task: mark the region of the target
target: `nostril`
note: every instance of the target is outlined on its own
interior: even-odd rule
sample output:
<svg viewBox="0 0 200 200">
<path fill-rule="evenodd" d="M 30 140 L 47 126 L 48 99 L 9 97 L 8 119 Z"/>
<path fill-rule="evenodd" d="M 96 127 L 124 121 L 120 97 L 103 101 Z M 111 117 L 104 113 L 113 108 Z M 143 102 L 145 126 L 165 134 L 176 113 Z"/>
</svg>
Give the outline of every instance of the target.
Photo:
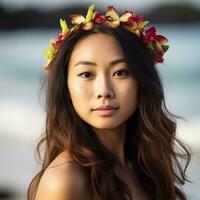
<svg viewBox="0 0 200 200">
<path fill-rule="evenodd" d="M 102 97 L 109 98 L 113 98 L 114 96 L 114 95 L 113 91 L 108 91 L 110 92 L 99 92 L 98 96 L 96 97 L 100 98 Z"/>
</svg>

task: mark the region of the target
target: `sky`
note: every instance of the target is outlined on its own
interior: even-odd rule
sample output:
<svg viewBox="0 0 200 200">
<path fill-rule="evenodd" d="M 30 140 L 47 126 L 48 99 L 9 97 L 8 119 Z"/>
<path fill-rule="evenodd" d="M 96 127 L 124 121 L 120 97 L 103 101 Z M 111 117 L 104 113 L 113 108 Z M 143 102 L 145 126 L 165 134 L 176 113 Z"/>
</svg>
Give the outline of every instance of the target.
<svg viewBox="0 0 200 200">
<path fill-rule="evenodd" d="M 38 0 L 0 0 L 0 4 L 2 4 L 12 10 L 15 9 L 20 9 L 26 7 L 35 7 L 41 9 L 47 9 L 58 8 L 64 6 L 75 4 L 85 3 L 89 5 L 94 4 L 92 3 L 96 4 L 96 8 L 98 6 L 102 6 L 107 7 L 107 5 L 113 5 L 117 8 L 122 5 L 125 8 L 129 8 L 134 6 L 134 9 L 140 10 L 144 10 L 149 9 L 157 5 L 159 5 L 167 3 L 180 3 L 187 2 L 199 7 L 200 9 L 200 0 L 95 0 L 91 1 L 87 0 L 42 0 L 44 1 Z"/>
</svg>

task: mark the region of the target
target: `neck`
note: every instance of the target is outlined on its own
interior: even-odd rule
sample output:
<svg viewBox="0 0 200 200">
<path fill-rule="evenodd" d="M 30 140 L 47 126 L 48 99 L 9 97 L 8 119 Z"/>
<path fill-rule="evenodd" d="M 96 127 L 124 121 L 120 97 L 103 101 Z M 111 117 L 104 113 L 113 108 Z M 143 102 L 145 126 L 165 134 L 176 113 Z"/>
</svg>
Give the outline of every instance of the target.
<svg viewBox="0 0 200 200">
<path fill-rule="evenodd" d="M 124 150 L 124 146 L 125 134 L 126 128 L 125 124 L 118 127 L 117 127 L 113 129 L 100 129 L 94 128 L 94 130 L 100 140 L 103 144 L 108 149 L 118 158 L 119 162 L 123 165 L 125 165 Z"/>
</svg>

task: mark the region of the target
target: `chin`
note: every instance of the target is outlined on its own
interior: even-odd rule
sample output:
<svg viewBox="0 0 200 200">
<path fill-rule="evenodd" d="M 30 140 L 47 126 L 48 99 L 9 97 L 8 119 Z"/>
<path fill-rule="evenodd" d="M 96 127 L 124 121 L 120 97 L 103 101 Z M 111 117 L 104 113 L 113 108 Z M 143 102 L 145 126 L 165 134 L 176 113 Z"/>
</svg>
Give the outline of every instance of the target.
<svg viewBox="0 0 200 200">
<path fill-rule="evenodd" d="M 105 122 L 93 123 L 89 123 L 91 126 L 97 129 L 102 129 L 103 131 L 103 129 L 107 130 L 111 130 L 116 128 L 119 127 L 119 124 L 115 122 L 117 121 L 110 122 L 107 122 L 103 121 Z"/>
</svg>

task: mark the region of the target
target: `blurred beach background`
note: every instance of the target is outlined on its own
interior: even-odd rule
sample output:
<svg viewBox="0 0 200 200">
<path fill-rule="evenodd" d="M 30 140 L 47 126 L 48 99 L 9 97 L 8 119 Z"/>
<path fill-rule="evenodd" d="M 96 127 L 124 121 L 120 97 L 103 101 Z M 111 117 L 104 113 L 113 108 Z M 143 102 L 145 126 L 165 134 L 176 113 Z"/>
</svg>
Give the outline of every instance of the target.
<svg viewBox="0 0 200 200">
<path fill-rule="evenodd" d="M 61 16 L 64 18 L 69 14 L 66 10 L 77 13 L 76 7 L 81 11 L 91 5 L 91 1 L 81 0 L 83 1 L 50 0 L 46 1 L 32 0 L 1 0 L 0 3 L 0 199 L 25 200 L 27 188 L 31 180 L 37 171 L 39 166 L 36 161 L 34 152 L 38 139 L 44 128 L 45 116 L 43 99 L 40 93 L 41 84 L 44 78 L 43 67 L 45 60 L 43 56 L 43 51 L 48 45 L 50 38 L 54 38 L 59 31 L 59 25 L 58 21 Z M 158 33 L 163 34 L 169 39 L 170 48 L 165 57 L 165 63 L 157 66 L 163 81 L 167 106 L 170 111 L 175 114 L 184 117 L 185 120 L 177 120 L 178 127 L 177 131 L 178 137 L 191 147 L 192 153 L 192 160 L 187 173 L 191 183 L 186 183 L 183 189 L 187 195 L 189 200 L 200 200 L 200 95 L 200 1 L 196 0 L 170 0 L 155 0 L 149 1 L 141 0 L 127 1 L 102 1 L 93 1 L 97 7 L 103 10 L 109 5 L 113 5 L 117 8 L 123 10 L 134 8 L 138 15 L 148 16 L 147 19 L 151 19 L 158 28 Z"/>
</svg>

